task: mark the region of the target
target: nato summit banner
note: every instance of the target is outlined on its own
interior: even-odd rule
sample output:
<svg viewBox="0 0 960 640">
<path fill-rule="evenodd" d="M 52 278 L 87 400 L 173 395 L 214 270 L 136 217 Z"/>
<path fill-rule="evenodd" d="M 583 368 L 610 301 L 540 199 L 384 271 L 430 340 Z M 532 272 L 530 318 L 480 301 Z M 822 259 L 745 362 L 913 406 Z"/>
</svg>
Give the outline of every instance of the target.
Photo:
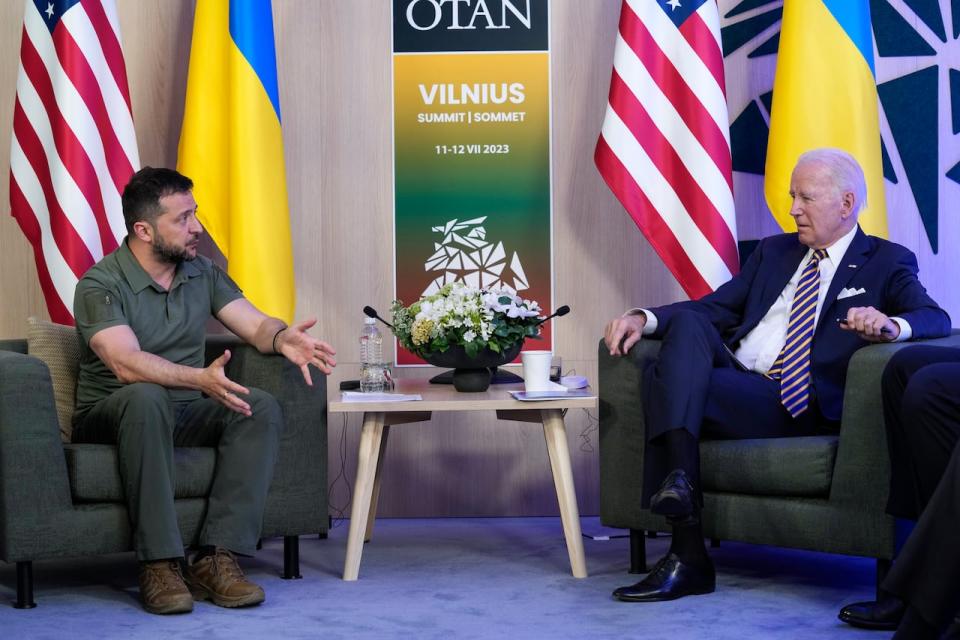
<svg viewBox="0 0 960 640">
<path fill-rule="evenodd" d="M 547 0 L 393 0 L 393 40 L 396 297 L 407 305 L 457 279 L 482 288 L 509 287 L 522 297 L 538 301 L 545 312 L 552 310 L 550 94 L 549 30 Z M 397 364 L 415 364 L 423 361 L 399 348 Z M 527 348 L 552 349 L 551 329 L 545 325 L 544 340 Z"/>
</svg>

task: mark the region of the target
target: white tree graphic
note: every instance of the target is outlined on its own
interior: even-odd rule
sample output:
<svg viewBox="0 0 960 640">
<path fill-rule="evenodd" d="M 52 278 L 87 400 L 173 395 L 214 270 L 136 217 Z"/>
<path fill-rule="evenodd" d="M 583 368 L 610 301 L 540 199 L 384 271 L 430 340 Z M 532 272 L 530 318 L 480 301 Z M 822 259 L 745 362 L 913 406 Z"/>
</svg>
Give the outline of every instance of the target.
<svg viewBox="0 0 960 640">
<path fill-rule="evenodd" d="M 441 272 L 423 291 L 424 296 L 433 294 L 446 284 L 462 279 L 469 286 L 481 288 L 504 288 L 514 293 L 530 288 L 517 252 L 513 252 L 508 265 L 506 252 L 502 241 L 491 242 L 486 239 L 486 230 L 482 225 L 487 216 L 461 221 L 453 219 L 440 226 L 431 227 L 432 232 L 441 234 L 442 239 L 434 244 L 435 253 L 428 258 L 424 265 L 426 272 Z"/>
</svg>

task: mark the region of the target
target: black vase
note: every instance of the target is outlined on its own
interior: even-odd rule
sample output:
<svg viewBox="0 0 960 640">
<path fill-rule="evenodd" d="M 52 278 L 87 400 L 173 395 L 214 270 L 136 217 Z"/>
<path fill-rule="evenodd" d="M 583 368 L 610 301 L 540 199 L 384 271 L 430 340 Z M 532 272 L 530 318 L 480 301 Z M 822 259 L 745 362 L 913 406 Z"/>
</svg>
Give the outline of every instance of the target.
<svg viewBox="0 0 960 640">
<path fill-rule="evenodd" d="M 462 392 L 479 392 L 486 391 L 489 387 L 494 368 L 513 361 L 521 351 L 523 340 L 499 353 L 485 348 L 474 357 L 470 357 L 462 345 L 453 345 L 443 352 L 420 354 L 423 359 L 434 366 L 454 369 L 452 381 L 456 390 Z"/>
</svg>

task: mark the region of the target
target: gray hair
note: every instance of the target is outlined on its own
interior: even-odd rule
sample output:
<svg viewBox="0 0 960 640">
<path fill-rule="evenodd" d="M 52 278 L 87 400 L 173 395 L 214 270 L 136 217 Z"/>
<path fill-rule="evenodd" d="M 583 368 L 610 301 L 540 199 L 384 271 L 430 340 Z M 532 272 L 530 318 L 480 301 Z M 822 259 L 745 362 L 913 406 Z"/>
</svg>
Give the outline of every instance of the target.
<svg viewBox="0 0 960 640">
<path fill-rule="evenodd" d="M 855 199 L 854 214 L 858 214 L 867 204 L 867 190 L 863 170 L 855 158 L 847 152 L 836 148 L 820 148 L 804 152 L 798 159 L 797 166 L 808 163 L 816 163 L 827 169 L 835 186 L 842 192 L 853 192 Z"/>
</svg>

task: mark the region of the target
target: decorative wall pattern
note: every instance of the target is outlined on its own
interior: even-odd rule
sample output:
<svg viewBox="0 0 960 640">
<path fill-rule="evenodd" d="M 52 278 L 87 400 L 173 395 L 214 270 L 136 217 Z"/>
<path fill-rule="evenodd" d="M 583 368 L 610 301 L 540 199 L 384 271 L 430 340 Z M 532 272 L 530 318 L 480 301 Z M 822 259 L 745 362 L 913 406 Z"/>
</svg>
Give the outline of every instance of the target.
<svg viewBox="0 0 960 640">
<path fill-rule="evenodd" d="M 898 240 L 897 229 L 919 218 L 930 250 L 937 255 L 942 249 L 941 227 L 945 216 L 954 215 L 946 205 L 960 193 L 960 94 L 960 0 L 871 0 L 878 88 L 880 99 L 882 148 L 888 200 L 892 194 L 909 207 L 887 210 L 891 223 L 891 239 Z M 723 41 L 727 66 L 734 170 L 746 174 L 763 175 L 773 81 L 783 0 L 720 1 Z M 747 239 L 767 235 L 754 230 L 772 231 L 767 225 L 748 220 L 743 223 L 752 228 L 740 237 Z M 737 203 L 753 201 L 744 193 Z M 916 251 L 922 248 L 903 242 Z"/>
</svg>

